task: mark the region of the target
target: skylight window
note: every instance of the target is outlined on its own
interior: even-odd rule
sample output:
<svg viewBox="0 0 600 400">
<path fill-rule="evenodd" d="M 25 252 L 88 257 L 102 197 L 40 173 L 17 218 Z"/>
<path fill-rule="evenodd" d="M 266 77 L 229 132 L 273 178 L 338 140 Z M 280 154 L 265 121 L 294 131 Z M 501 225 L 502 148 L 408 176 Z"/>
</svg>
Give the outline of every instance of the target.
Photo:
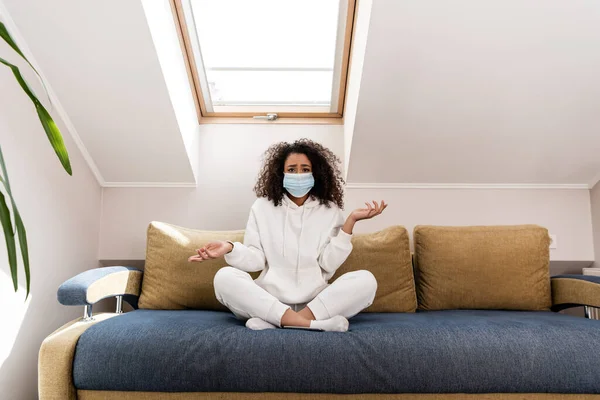
<svg viewBox="0 0 600 400">
<path fill-rule="evenodd" d="M 181 34 L 183 46 L 198 106 L 203 117 L 250 117 L 267 119 L 294 118 L 342 118 L 355 0 L 172 0 Z"/>
</svg>

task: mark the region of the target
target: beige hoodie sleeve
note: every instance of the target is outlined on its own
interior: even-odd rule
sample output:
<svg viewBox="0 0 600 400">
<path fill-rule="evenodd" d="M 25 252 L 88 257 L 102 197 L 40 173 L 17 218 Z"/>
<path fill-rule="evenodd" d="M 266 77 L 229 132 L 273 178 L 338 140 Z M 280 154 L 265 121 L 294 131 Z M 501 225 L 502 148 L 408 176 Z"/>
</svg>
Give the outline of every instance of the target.
<svg viewBox="0 0 600 400">
<path fill-rule="evenodd" d="M 244 238 L 244 243 L 236 242 L 234 244 L 233 250 L 229 253 L 225 255 L 225 261 L 232 267 L 248 272 L 260 271 L 264 269 L 266 261 L 259 234 L 254 212 L 254 208 L 252 208 L 246 228 Z"/>
<path fill-rule="evenodd" d="M 327 275 L 332 276 L 340 266 L 347 258 L 351 252 L 353 247 L 351 241 L 352 235 L 346 233 L 341 229 L 345 220 L 341 210 L 337 209 L 337 214 L 332 222 L 330 234 L 325 244 L 320 253 L 318 261 L 321 268 L 328 273 Z"/>
</svg>

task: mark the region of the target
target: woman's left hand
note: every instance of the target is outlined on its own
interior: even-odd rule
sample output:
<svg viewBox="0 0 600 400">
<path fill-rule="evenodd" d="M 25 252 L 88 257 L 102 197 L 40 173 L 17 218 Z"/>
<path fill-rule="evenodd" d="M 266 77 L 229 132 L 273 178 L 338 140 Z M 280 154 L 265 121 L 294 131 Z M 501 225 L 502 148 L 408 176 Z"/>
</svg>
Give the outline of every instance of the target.
<svg viewBox="0 0 600 400">
<path fill-rule="evenodd" d="M 358 221 L 366 219 L 370 219 L 382 213 L 388 205 L 382 200 L 380 204 L 373 200 L 373 206 L 369 203 L 365 203 L 367 206 L 367 208 L 362 208 L 354 210 L 350 215 L 350 216 L 354 221 Z"/>
</svg>

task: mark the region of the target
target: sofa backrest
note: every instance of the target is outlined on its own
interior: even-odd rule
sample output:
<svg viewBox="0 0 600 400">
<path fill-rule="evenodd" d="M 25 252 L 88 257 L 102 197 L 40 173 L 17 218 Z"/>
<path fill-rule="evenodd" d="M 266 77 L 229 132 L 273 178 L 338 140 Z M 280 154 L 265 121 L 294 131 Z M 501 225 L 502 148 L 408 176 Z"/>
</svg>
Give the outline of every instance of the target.
<svg viewBox="0 0 600 400">
<path fill-rule="evenodd" d="M 196 263 L 188 263 L 187 258 L 194 254 L 196 249 L 213 240 L 227 240 L 243 242 L 244 231 L 204 231 L 185 228 L 161 222 L 152 222 L 148 228 L 147 239 L 146 259 L 139 303 L 139 308 L 150 309 L 186 309 L 227 310 L 217 300 L 214 293 L 213 279 L 218 270 L 227 264 L 223 258 Z M 375 312 L 414 312 L 416 308 L 416 291 L 413 276 L 408 234 L 404 227 L 393 226 L 379 232 L 353 235 L 352 242 L 354 247 L 350 256 L 331 279 L 331 283 L 343 273 L 363 269 L 371 271 L 378 281 L 377 295 L 373 303 L 366 311 Z M 256 279 L 261 272 L 255 272 L 250 275 Z"/>
<path fill-rule="evenodd" d="M 549 310 L 551 304 L 551 292 L 549 268 L 549 244 L 550 240 L 547 229 L 534 225 L 520 225 L 518 226 L 481 226 L 459 227 L 419 226 L 414 228 L 415 266 L 418 278 L 417 287 L 420 310 L 463 309 Z"/>
</svg>

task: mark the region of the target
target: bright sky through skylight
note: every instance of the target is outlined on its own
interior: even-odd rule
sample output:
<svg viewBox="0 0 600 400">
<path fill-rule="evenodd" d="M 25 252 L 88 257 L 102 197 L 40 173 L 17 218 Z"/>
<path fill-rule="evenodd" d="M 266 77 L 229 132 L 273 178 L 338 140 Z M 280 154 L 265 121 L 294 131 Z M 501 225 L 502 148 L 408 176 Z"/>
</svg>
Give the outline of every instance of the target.
<svg viewBox="0 0 600 400">
<path fill-rule="evenodd" d="M 339 7 L 339 0 L 192 0 L 191 4 L 206 73 L 214 105 L 267 104 L 330 105 Z"/>
</svg>

